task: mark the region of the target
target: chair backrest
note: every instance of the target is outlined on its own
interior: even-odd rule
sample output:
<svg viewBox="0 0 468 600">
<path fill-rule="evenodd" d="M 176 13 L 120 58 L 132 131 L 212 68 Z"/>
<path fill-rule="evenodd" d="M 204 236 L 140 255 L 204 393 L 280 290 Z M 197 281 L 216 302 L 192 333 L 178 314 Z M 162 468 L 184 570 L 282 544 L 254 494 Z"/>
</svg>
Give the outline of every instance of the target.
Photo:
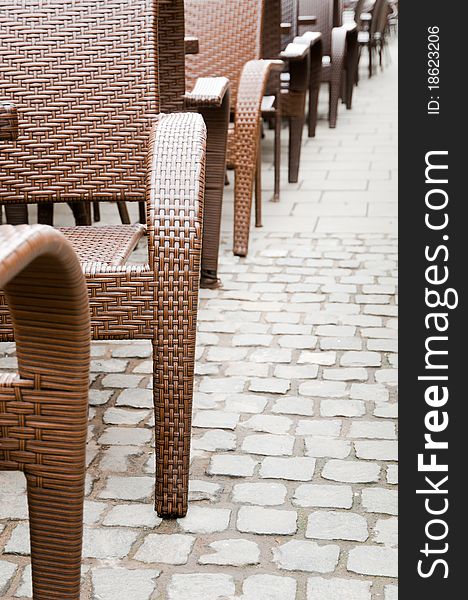
<svg viewBox="0 0 468 600">
<path fill-rule="evenodd" d="M 229 78 L 231 83 L 231 95 L 232 105 L 235 106 L 239 81 L 243 66 L 247 61 L 261 58 L 262 20 L 264 5 L 264 0 L 185 0 L 185 23 L 186 35 L 198 37 L 199 41 L 199 54 L 186 56 L 187 89 L 191 89 L 198 77 L 207 77 L 224 76 Z"/>
<path fill-rule="evenodd" d="M 0 15 L 0 99 L 12 101 L 17 106 L 19 119 L 19 136 L 15 142 L 0 142 L 0 202 L 77 201 L 108 200 L 143 200 L 145 196 L 145 155 L 151 119 L 159 110 L 158 93 L 157 18 L 158 0 L 109 0 L 98 2 L 94 0 L 17 0 L 3 5 Z"/>
<path fill-rule="evenodd" d="M 298 0 L 281 0 L 282 12 L 281 20 L 285 23 L 290 23 L 292 27 L 290 33 L 286 34 L 282 36 L 282 41 L 283 47 L 292 42 L 294 38 L 298 35 L 298 30 L 297 26 L 298 18 Z"/>
<path fill-rule="evenodd" d="M 262 33 L 261 58 L 276 59 L 284 46 L 282 38 L 280 26 L 282 21 L 282 4 L 290 4 L 294 0 L 264 0 L 264 5 Z"/>
<path fill-rule="evenodd" d="M 334 25 L 334 18 L 336 18 L 336 12 L 334 9 L 334 4 L 335 0 L 299 0 L 299 15 L 306 16 L 315 16 L 317 20 L 315 25 L 307 25 L 306 30 L 313 31 L 322 32 L 323 51 L 324 55 L 331 55 L 331 39 L 332 29 Z"/>
<path fill-rule="evenodd" d="M 186 82 L 185 45 L 184 41 L 185 37 L 184 0 L 159 0 L 158 38 L 159 71 L 160 89 L 160 106 L 161 112 L 183 111 L 183 95 L 185 91 Z"/>
<path fill-rule="evenodd" d="M 391 7 L 388 0 L 377 0 L 376 5 L 374 9 L 377 13 L 375 19 L 376 22 L 375 27 L 375 33 L 379 33 L 382 35 L 384 34 L 388 24 L 388 18 L 392 11 Z"/>
</svg>

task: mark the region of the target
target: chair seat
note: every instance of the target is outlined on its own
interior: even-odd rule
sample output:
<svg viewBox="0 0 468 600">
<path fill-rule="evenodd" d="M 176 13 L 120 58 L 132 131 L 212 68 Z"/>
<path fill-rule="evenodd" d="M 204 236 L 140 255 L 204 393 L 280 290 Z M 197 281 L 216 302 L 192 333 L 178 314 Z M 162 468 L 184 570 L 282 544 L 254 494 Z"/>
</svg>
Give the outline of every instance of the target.
<svg viewBox="0 0 468 600">
<path fill-rule="evenodd" d="M 96 262 L 103 263 L 113 266 L 118 266 L 124 264 L 128 259 L 146 230 L 144 226 L 139 224 L 133 225 L 125 225 L 94 227 L 90 226 L 68 227 L 58 228 L 65 236 L 72 246 L 82 263 L 87 262 Z"/>
</svg>

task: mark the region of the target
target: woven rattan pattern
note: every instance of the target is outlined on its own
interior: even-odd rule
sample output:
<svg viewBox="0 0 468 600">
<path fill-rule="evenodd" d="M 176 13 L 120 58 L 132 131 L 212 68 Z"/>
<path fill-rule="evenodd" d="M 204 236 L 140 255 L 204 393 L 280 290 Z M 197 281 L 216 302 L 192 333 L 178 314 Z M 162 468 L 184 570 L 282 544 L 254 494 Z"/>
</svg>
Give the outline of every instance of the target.
<svg viewBox="0 0 468 600">
<path fill-rule="evenodd" d="M 77 257 L 60 233 L 44 226 L 22 227 L 1 226 L 0 231 L 0 288 L 5 290 L 14 325 L 20 374 L 3 376 L 0 381 L 0 469 L 23 470 L 27 479 L 33 578 L 33 595 L 35 600 L 79 600 L 87 424 L 90 332 L 86 287 Z"/>
<path fill-rule="evenodd" d="M 98 227 L 69 227 L 59 228 L 68 240 L 82 262 L 97 262 L 114 266 L 123 264 L 127 261 L 138 242 L 145 233 L 145 226 L 138 225 L 129 225 Z"/>
<path fill-rule="evenodd" d="M 199 38 L 199 53 L 194 56 L 186 56 L 187 89 L 192 89 L 197 77 L 212 77 L 223 76 L 228 78 L 231 83 L 231 99 L 234 107 L 236 103 L 238 87 L 242 70 L 247 61 L 260 58 L 261 54 L 261 31 L 263 4 L 263 0 L 186 0 L 185 5 L 185 23 L 187 35 L 192 35 Z"/>
<path fill-rule="evenodd" d="M 1 14 L 8 33 L 1 70 L 6 72 L 5 94 L 12 92 L 20 108 L 20 138 L 12 144 L 2 142 L 0 174 L 5 163 L 9 169 L 8 182 L 2 182 L 7 192 L 1 201 L 16 202 L 13 188 L 24 201 L 63 199 L 64 185 L 70 197 L 82 199 L 84 187 L 87 199 L 120 198 L 146 200 L 148 265 L 112 266 L 102 260 L 81 264 L 87 278 L 94 338 L 145 338 L 153 341 L 156 448 L 156 508 L 162 516 L 183 516 L 187 509 L 191 410 L 192 404 L 197 302 L 200 270 L 205 164 L 206 132 L 202 117 L 196 114 L 177 114 L 155 117 L 153 127 L 149 127 L 152 110 L 158 107 L 156 25 L 158 5 L 151 0 L 138 0 L 95 3 L 88 0 L 35 0 L 36 10 L 31 11 L 31 1 L 22 0 Z M 12 339 L 11 324 L 4 300 L 0 304 L 0 339 Z M 36 64 L 41 72 L 47 67 L 47 82 L 31 77 Z M 43 26 L 31 33 L 29 29 L 36 19 Z M 39 146 L 41 162 L 31 167 Z M 19 82 L 18 63 L 27 77 Z M 50 174 L 54 184 L 45 183 L 44 174 Z M 120 258 L 127 253 L 128 244 L 123 243 Z M 54 172 L 57 165 L 67 167 L 63 173 Z M 82 175 L 82 179 L 70 176 L 70 169 Z M 39 115 L 34 98 L 45 111 Z M 72 145 L 77 138 L 83 142 L 83 147 Z M 63 97 L 63 115 L 57 110 Z M 36 122 L 36 118 L 44 127 L 44 136 Z M 40 140 L 33 144 L 33 133 Z M 50 145 L 41 144 L 47 138 Z"/>
<path fill-rule="evenodd" d="M 315 25 L 307 25 L 306 28 L 309 31 L 317 31 L 322 33 L 323 54 L 327 56 L 331 56 L 332 42 L 331 32 L 334 25 L 333 19 L 334 17 L 334 0 L 299 0 L 299 14 L 303 16 L 315 16 L 317 20 Z"/>
<path fill-rule="evenodd" d="M 18 105 L 20 138 L 14 143 L 2 146 L 2 169 L 0 173 L 0 201 L 35 202 L 41 201 L 110 199 L 144 200 L 144 161 L 151 116 L 158 112 L 157 96 L 156 64 L 149 53 L 140 51 L 148 44 L 155 44 L 156 26 L 151 6 L 155 0 L 134 0 L 130 3 L 113 0 L 102 2 L 91 0 L 19 0 L 13 3 L 3 4 L 0 19 L 2 42 L 0 49 L 0 95 Z"/>
</svg>

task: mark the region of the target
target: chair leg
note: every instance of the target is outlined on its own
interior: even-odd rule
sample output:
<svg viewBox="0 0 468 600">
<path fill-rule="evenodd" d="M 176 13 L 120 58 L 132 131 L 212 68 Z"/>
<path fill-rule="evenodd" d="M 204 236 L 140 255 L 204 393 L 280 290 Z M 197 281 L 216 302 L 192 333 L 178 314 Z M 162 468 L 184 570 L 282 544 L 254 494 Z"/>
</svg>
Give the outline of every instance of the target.
<svg viewBox="0 0 468 600">
<path fill-rule="evenodd" d="M 335 128 L 336 126 L 338 110 L 338 106 L 340 93 L 340 82 L 332 80 L 329 84 L 329 128 Z"/>
<path fill-rule="evenodd" d="M 253 190 L 255 177 L 256 165 L 256 160 L 254 164 L 245 162 L 237 165 L 235 171 L 234 210 L 234 236 L 233 253 L 238 256 L 246 256 L 248 252 L 248 244 L 249 240 Z"/>
<path fill-rule="evenodd" d="M 262 175 L 261 144 L 259 139 L 259 146 L 257 154 L 257 161 L 255 177 L 255 227 L 259 228 L 263 226 L 262 223 Z"/>
<path fill-rule="evenodd" d="M 54 214 L 54 203 L 40 203 L 37 208 L 38 214 L 38 223 L 53 226 Z"/>
<path fill-rule="evenodd" d="M 289 158 L 288 179 L 289 183 L 297 183 L 298 179 L 302 141 L 302 137 L 304 124 L 304 120 L 303 116 L 294 116 L 289 118 Z"/>
<path fill-rule="evenodd" d="M 100 211 L 100 207 L 99 202 L 93 202 L 93 218 L 94 222 L 100 222 L 101 218 Z"/>
<path fill-rule="evenodd" d="M 75 202 L 73 203 L 69 203 L 69 206 L 74 216 L 76 225 L 79 226 L 91 226 L 91 214 L 90 207 L 89 203 L 81 202 Z"/>
<path fill-rule="evenodd" d="M 25 224 L 29 223 L 28 210 L 28 206 L 25 204 L 6 204 L 5 206 L 6 222 L 12 225 Z"/>
<path fill-rule="evenodd" d="M 204 216 L 201 275 L 201 288 L 215 288 L 219 286 L 218 271 L 218 265 L 223 197 L 226 168 L 226 151 L 230 112 L 230 95 L 228 90 L 225 94 L 221 106 L 205 108 L 198 110 L 204 119 L 207 129 L 206 166 Z"/>
<path fill-rule="evenodd" d="M 145 224 L 147 223 L 146 212 L 146 203 L 144 202 L 140 202 L 138 203 L 139 215 L 139 223 L 141 224 Z"/>
<path fill-rule="evenodd" d="M 126 203 L 123 201 L 118 201 L 117 203 L 119 214 L 121 221 L 122 224 L 130 224 L 131 222 Z"/>
<path fill-rule="evenodd" d="M 280 199 L 281 153 L 281 136 L 282 118 L 280 101 L 281 103 L 281 92 L 279 92 L 276 97 L 276 102 L 274 124 L 275 131 L 274 132 L 274 191 L 272 200 L 277 203 Z"/>
<path fill-rule="evenodd" d="M 84 465 L 79 474 L 69 478 L 65 485 L 58 487 L 56 480 L 43 478 L 39 485 L 37 476 L 27 476 L 33 589 L 34 600 L 80 600 L 80 574 L 83 527 L 83 507 L 85 472 Z"/>
<path fill-rule="evenodd" d="M 373 49 L 372 44 L 369 40 L 368 46 L 369 60 L 369 78 L 371 78 L 373 73 Z"/>
</svg>

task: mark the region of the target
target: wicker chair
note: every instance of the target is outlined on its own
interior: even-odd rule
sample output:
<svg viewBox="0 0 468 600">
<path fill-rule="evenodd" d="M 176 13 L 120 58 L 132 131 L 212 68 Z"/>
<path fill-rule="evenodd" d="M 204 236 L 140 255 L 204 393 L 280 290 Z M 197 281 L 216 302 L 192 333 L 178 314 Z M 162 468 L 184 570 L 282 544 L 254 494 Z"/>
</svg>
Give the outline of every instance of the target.
<svg viewBox="0 0 468 600">
<path fill-rule="evenodd" d="M 77 256 L 61 233 L 44 225 L 14 227 L 4 224 L 0 229 L 0 282 L 2 310 L 10 312 L 15 335 L 18 361 L 18 374 L 0 374 L 0 470 L 22 470 L 26 476 L 29 513 L 33 588 L 34 600 L 79 600 L 85 478 L 85 452 L 87 432 L 90 341 L 90 318 L 86 285 Z"/>
<path fill-rule="evenodd" d="M 388 18 L 392 10 L 387 0 L 376 0 L 371 13 L 366 14 L 368 24 L 367 29 L 359 32 L 358 36 L 359 48 L 361 53 L 363 47 L 367 47 L 369 59 L 369 78 L 372 77 L 374 70 L 374 53 L 377 52 L 379 56 L 379 65 L 383 69 L 383 54 L 386 43 L 386 31 L 388 27 Z"/>
<path fill-rule="evenodd" d="M 264 5 L 264 0 L 185 0 L 186 34 L 199 38 L 199 54 L 186 56 L 187 89 L 193 89 L 198 78 L 224 76 L 231 81 L 232 106 L 234 122 L 228 136 L 228 163 L 235 171 L 234 210 L 234 237 L 233 250 L 235 255 L 246 256 L 248 252 L 252 199 L 256 175 L 261 173 L 258 167 L 260 155 L 261 111 L 262 101 L 271 72 L 282 69 L 283 63 L 277 60 L 259 60 L 261 55 L 261 29 Z M 256 225 L 261 225 L 260 203 L 257 202 Z"/>
<path fill-rule="evenodd" d="M 329 125 L 332 129 L 336 127 L 339 100 L 343 95 L 347 108 L 351 108 L 355 69 L 355 63 L 357 59 L 357 30 L 355 26 L 348 27 L 341 24 L 341 3 L 337 0 L 299 0 L 299 16 L 308 18 L 315 17 L 316 25 L 305 25 L 299 22 L 299 32 L 303 34 L 305 38 L 318 31 L 322 33 L 324 54 L 322 73 L 322 81 L 329 83 Z M 346 80 L 342 75 L 346 73 Z"/>
<path fill-rule="evenodd" d="M 230 88 L 228 79 L 224 77 L 198 78 L 190 91 L 186 94 L 185 67 L 185 54 L 198 54 L 198 39 L 185 36 L 184 9 L 184 0 L 160 0 L 159 13 L 159 67 L 160 89 L 160 107 L 163 112 L 197 111 L 203 116 L 207 129 L 206 170 L 203 239 L 201 273 L 201 287 L 209 288 L 218 287 L 218 261 L 220 237 L 222 204 L 225 176 L 227 140 L 230 110 Z"/>
<path fill-rule="evenodd" d="M 20 0 L 4 9 L 0 21 L 7 33 L 2 44 L 0 93 L 18 105 L 19 135 L 16 142 L 2 142 L 0 149 L 0 199 L 3 203 L 58 201 L 146 201 L 147 225 L 66 228 L 62 230 L 78 253 L 86 277 L 90 300 L 93 339 L 150 339 L 153 345 L 153 387 L 155 410 L 156 456 L 156 509 L 161 516 L 183 516 L 187 509 L 189 456 L 197 309 L 200 266 L 206 132 L 202 117 L 197 114 L 158 115 L 157 6 L 153 0 L 135 0 L 125 5 L 119 0 L 97 3 L 93 0 L 36 0 L 41 9 L 31 10 L 31 0 Z M 132 251 L 146 232 L 148 248 L 148 264 L 125 264 Z M 0 313 L 3 339 L 13 339 L 7 313 Z"/>
<path fill-rule="evenodd" d="M 262 44 L 262 57 L 267 58 L 281 58 L 285 64 L 285 69 L 281 76 L 273 76 L 267 92 L 277 97 L 281 88 L 280 108 L 273 111 L 275 122 L 275 193 L 279 185 L 281 116 L 285 117 L 289 120 L 288 182 L 293 183 L 298 181 L 303 128 L 304 128 L 307 91 L 310 90 L 309 111 L 312 111 L 312 121 L 316 124 L 318 94 L 321 78 L 322 50 L 321 35 L 317 34 L 314 39 L 303 43 L 297 37 L 297 0 L 265 0 L 265 5 Z M 271 117 L 272 106 L 263 111 L 264 116 Z"/>
</svg>

